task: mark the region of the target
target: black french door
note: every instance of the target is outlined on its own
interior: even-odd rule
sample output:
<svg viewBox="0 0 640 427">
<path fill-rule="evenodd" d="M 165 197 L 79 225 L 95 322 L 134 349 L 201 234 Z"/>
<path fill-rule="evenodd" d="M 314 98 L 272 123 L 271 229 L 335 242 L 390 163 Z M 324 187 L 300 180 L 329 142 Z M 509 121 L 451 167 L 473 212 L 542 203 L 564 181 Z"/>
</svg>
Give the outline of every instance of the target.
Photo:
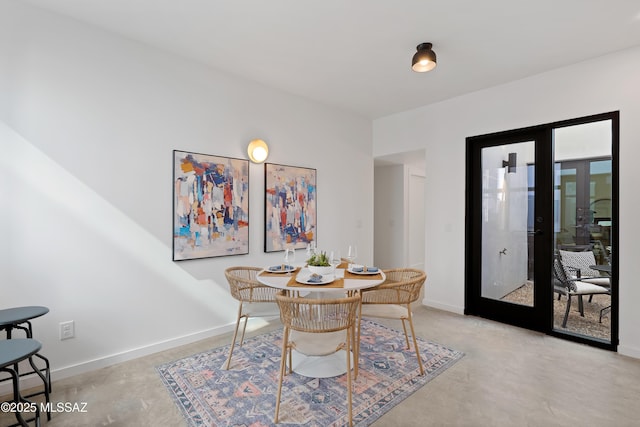
<svg viewBox="0 0 640 427">
<path fill-rule="evenodd" d="M 551 164 L 551 132 L 547 129 L 533 128 L 467 138 L 467 268 L 466 313 L 476 315 L 538 331 L 549 331 L 551 326 L 550 305 L 552 297 L 549 274 L 550 270 L 549 253 L 552 243 L 553 228 L 551 192 L 538 190 L 551 188 L 552 171 Z"/>
<path fill-rule="evenodd" d="M 466 195 L 465 314 L 474 315 L 609 349 L 617 348 L 618 321 L 617 316 L 618 295 L 616 242 L 618 234 L 617 222 L 618 190 L 617 167 L 619 112 L 608 113 L 528 128 L 470 137 L 466 141 Z M 600 303 L 610 311 L 608 316 L 580 330 L 579 325 L 589 321 L 585 316 L 570 321 L 566 327 L 559 326 L 557 317 L 566 307 L 566 299 L 554 288 L 553 261 L 557 250 L 568 245 L 593 251 L 599 264 L 609 261 L 611 272 L 611 291 Z M 591 333 L 597 326 L 599 333 Z"/>
</svg>

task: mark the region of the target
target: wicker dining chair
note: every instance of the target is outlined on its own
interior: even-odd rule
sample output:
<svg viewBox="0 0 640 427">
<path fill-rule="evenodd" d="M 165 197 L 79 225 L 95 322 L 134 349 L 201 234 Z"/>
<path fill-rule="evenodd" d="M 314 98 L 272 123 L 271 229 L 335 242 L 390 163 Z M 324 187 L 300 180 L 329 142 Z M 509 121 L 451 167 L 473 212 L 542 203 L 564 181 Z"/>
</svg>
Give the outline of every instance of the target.
<svg viewBox="0 0 640 427">
<path fill-rule="evenodd" d="M 288 296 L 284 290 L 276 295 L 276 300 L 280 310 L 281 320 L 284 326 L 282 344 L 282 350 L 279 379 L 274 421 L 278 423 L 283 381 L 288 361 L 289 373 L 292 373 L 292 350 L 308 356 L 327 356 L 342 350 L 346 351 L 346 366 L 349 426 L 352 426 L 352 382 L 351 355 L 355 333 L 356 317 L 360 300 L 360 294 L 332 299 L 320 299 L 295 296 Z"/>
<path fill-rule="evenodd" d="M 241 320 L 244 320 L 240 343 L 241 347 L 243 342 L 247 323 L 250 317 L 278 317 L 279 311 L 275 299 L 275 294 L 279 290 L 262 284 L 256 280 L 256 276 L 263 269 L 256 267 L 237 266 L 225 269 L 225 275 L 230 287 L 230 292 L 233 298 L 239 301 L 236 324 L 232 341 L 228 356 L 223 369 L 229 369 Z"/>
<path fill-rule="evenodd" d="M 362 298 L 359 315 L 357 344 L 360 345 L 360 337 L 361 321 L 363 317 L 373 318 L 397 319 L 402 321 L 407 348 L 410 349 L 409 337 L 406 326 L 407 321 L 409 325 L 414 347 L 420 370 L 420 374 L 424 376 L 424 370 L 418 347 L 412 319 L 411 304 L 419 299 L 421 291 L 426 279 L 426 273 L 422 270 L 407 268 L 383 270 L 387 278 L 382 284 L 372 288 L 362 290 Z M 356 365 L 355 370 L 357 375 L 358 368 Z"/>
</svg>

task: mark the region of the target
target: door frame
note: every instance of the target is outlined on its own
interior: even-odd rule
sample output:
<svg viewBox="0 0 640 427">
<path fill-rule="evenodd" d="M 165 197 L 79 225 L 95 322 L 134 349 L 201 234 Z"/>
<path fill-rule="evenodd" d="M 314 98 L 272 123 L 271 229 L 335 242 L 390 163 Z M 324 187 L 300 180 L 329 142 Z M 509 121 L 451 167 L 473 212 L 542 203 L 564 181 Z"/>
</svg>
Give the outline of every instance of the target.
<svg viewBox="0 0 640 427">
<path fill-rule="evenodd" d="M 548 331 L 552 326 L 552 317 L 547 315 L 551 307 L 553 290 L 552 286 L 543 286 L 544 278 L 551 269 L 551 264 L 544 255 L 544 250 L 552 245 L 553 229 L 552 192 L 536 192 L 534 217 L 543 219 L 536 226 L 537 232 L 534 237 L 534 295 L 533 306 L 515 304 L 481 296 L 482 257 L 477 255 L 482 253 L 482 217 L 474 207 L 482 207 L 482 180 L 477 178 L 482 177 L 482 148 L 520 143 L 527 141 L 535 141 L 535 188 L 551 188 L 553 169 L 546 171 L 536 166 L 549 161 L 551 154 L 551 132 L 543 127 L 527 128 L 472 137 L 467 138 L 467 174 L 466 178 L 467 188 L 466 229 L 465 314 L 476 315 L 512 325 L 542 332 Z"/>
<path fill-rule="evenodd" d="M 470 137 L 466 137 L 466 145 L 465 272 L 465 314 L 478 316 L 560 337 L 565 339 L 615 351 L 618 344 L 618 309 L 619 303 L 618 288 L 619 184 L 619 110 L 605 113 L 523 128 Z M 611 239 L 615 246 L 611 256 L 612 275 L 611 282 L 611 341 L 607 342 L 554 329 L 553 320 L 553 297 L 552 274 L 553 244 L 553 129 L 611 119 L 612 129 L 611 153 L 612 163 L 612 216 Z M 535 287 L 533 308 L 481 297 L 481 259 L 482 227 L 481 216 L 475 208 L 482 207 L 481 148 L 534 140 L 536 145 L 535 156 L 535 218 L 542 217 L 543 223 L 536 223 L 536 232 L 534 248 L 534 279 Z"/>
</svg>

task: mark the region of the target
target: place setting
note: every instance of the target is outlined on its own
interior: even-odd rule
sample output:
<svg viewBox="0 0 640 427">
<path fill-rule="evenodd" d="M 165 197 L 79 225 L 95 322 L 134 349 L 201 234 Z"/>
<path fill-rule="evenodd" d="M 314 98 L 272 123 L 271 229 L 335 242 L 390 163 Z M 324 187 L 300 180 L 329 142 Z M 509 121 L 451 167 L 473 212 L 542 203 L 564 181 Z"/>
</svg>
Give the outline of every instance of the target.
<svg viewBox="0 0 640 427">
<path fill-rule="evenodd" d="M 267 272 L 276 274 L 291 273 L 295 271 L 296 267 L 292 265 L 287 265 L 283 264 L 281 265 L 270 266 L 265 269 L 266 273 Z"/>
<path fill-rule="evenodd" d="M 347 268 L 347 271 L 352 274 L 361 275 L 372 275 L 379 274 L 380 270 L 379 268 L 375 267 L 370 267 L 362 265 L 353 264 L 353 265 Z"/>
<path fill-rule="evenodd" d="M 346 269 L 346 273 L 357 276 L 356 277 L 350 276 L 355 279 L 358 276 L 373 276 L 380 275 L 381 270 L 377 267 L 373 266 L 369 266 L 358 264 L 353 263 L 357 257 L 357 246 L 349 246 L 346 258 L 348 262 Z"/>
<path fill-rule="evenodd" d="M 283 262 L 282 264 L 274 265 L 266 267 L 261 274 L 269 274 L 269 273 L 281 275 L 281 274 L 290 275 L 299 269 L 294 265 L 295 261 L 295 252 L 292 248 L 288 248 L 283 252 L 285 252 Z"/>
<path fill-rule="evenodd" d="M 309 256 L 306 262 L 306 267 L 302 268 L 296 276 L 295 281 L 298 284 L 317 286 L 324 285 L 328 285 L 335 283 L 337 287 L 341 287 L 341 278 L 337 273 L 337 268 L 341 262 L 339 251 L 331 251 L 329 255 L 324 251 L 313 251 Z"/>
</svg>

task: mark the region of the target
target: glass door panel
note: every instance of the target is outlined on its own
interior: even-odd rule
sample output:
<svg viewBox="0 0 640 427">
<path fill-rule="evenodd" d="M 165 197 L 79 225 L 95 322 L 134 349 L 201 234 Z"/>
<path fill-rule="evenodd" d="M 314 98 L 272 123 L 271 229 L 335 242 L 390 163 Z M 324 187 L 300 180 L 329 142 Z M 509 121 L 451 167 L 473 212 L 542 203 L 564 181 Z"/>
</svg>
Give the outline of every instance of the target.
<svg viewBox="0 0 640 427">
<path fill-rule="evenodd" d="M 612 306 L 610 257 L 612 249 L 611 233 L 612 221 L 612 128 L 611 119 L 595 122 L 553 129 L 554 163 L 554 238 L 555 256 L 560 262 L 570 281 L 556 288 L 554 299 L 554 330 L 606 341 L 611 341 L 611 330 L 610 311 Z M 580 296 L 567 294 L 567 285 L 579 288 L 595 287 L 597 293 Z"/>
<path fill-rule="evenodd" d="M 482 210 L 481 297 L 490 299 L 528 306 L 534 306 L 534 282 L 533 278 L 534 264 L 534 219 L 535 192 L 533 183 L 535 179 L 534 159 L 535 155 L 535 141 L 527 141 L 518 143 L 483 148 L 481 152 L 482 172 Z"/>
</svg>

